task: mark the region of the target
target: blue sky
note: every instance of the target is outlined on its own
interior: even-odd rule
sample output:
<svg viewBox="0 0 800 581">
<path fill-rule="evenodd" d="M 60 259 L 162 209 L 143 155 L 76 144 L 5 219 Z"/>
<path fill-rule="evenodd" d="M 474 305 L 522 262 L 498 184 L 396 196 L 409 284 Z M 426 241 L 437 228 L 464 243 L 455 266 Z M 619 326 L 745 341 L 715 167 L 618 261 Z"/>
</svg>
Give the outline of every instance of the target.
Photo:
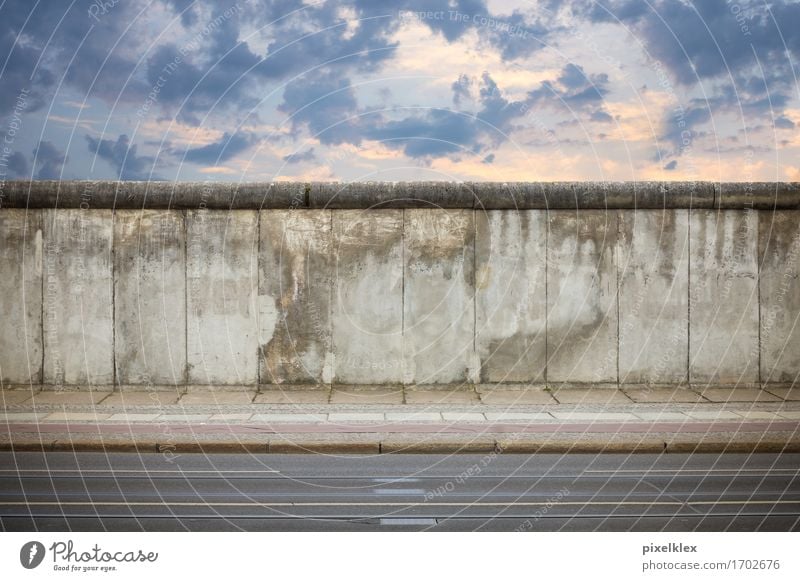
<svg viewBox="0 0 800 581">
<path fill-rule="evenodd" d="M 792 1 L 659 0 L 539 1 L 427 0 L 324 2 L 236 0 L 8 0 L 0 4 L 0 131 L 0 179 L 333 180 L 611 180 L 700 179 L 717 181 L 800 180 L 800 3 Z"/>
</svg>

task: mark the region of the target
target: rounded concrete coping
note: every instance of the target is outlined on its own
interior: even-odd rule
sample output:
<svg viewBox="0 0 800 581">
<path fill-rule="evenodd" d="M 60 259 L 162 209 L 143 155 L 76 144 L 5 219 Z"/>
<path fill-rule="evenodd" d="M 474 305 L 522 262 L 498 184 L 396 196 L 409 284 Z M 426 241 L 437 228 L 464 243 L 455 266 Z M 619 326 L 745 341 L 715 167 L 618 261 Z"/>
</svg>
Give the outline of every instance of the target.
<svg viewBox="0 0 800 581">
<path fill-rule="evenodd" d="M 428 208 L 504 209 L 666 209 L 696 208 L 747 209 L 800 209 L 800 182 L 717 183 L 707 182 L 358 182 L 351 183 L 241 182 L 27 181 L 10 181 L 0 185 L 0 208 L 163 209 L 289 209 L 296 208 L 337 209 Z"/>
</svg>

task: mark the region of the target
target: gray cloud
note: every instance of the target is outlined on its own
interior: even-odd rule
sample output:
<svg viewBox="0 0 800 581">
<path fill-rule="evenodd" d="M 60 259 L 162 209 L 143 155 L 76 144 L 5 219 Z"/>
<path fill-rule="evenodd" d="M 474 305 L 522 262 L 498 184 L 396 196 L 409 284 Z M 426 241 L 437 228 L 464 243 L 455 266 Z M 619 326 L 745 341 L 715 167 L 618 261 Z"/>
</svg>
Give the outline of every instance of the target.
<svg viewBox="0 0 800 581">
<path fill-rule="evenodd" d="M 67 160 L 67 155 L 52 143 L 52 142 L 42 140 L 34 150 L 33 154 L 38 171 L 36 174 L 36 179 L 61 179 L 63 167 Z"/>
<path fill-rule="evenodd" d="M 217 141 L 201 147 L 189 149 L 183 154 L 183 159 L 188 162 L 207 165 L 213 165 L 230 160 L 237 155 L 245 151 L 255 144 L 259 140 L 252 134 L 239 132 L 232 134 L 226 133 Z"/>
<path fill-rule="evenodd" d="M 116 141 L 109 139 L 97 139 L 87 135 L 86 139 L 88 144 L 89 151 L 107 162 L 116 170 L 118 179 L 123 180 L 156 180 L 162 179 L 152 173 L 156 158 L 148 156 L 137 156 L 137 145 L 131 145 L 128 136 L 123 134 L 118 137 Z"/>
</svg>

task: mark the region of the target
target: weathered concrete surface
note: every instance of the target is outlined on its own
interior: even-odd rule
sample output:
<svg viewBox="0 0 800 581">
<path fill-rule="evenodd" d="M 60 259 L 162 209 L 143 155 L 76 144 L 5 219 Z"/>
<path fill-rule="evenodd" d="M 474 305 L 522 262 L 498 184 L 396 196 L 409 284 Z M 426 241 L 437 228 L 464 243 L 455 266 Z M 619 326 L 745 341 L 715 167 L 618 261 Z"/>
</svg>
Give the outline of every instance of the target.
<svg viewBox="0 0 800 581">
<path fill-rule="evenodd" d="M 474 198 L 470 185 L 464 183 L 446 182 L 354 182 L 352 183 L 313 183 L 309 185 L 309 204 L 311 208 L 348 209 L 423 208 L 427 209 L 446 208 L 473 208 Z"/>
<path fill-rule="evenodd" d="M 0 298 L 0 381 L 1 385 L 16 384 L 42 383 L 42 262 L 43 240 L 41 211 L 5 210 L 0 213 Z"/>
<path fill-rule="evenodd" d="M 579 211 L 549 211 L 547 292 L 548 296 L 547 382 L 617 382 L 617 274 L 614 254 L 617 241 L 618 213 L 614 211 L 591 210 Z"/>
<path fill-rule="evenodd" d="M 334 209 L 405 208 L 526 209 L 656 209 L 669 208 L 800 209 L 800 182 L 773 183 L 653 182 L 423 182 L 395 183 L 382 182 L 340 183 L 264 182 L 225 183 L 219 182 L 8 181 L 0 207 L 8 208 L 161 209 L 262 209 L 273 208 L 296 209 L 308 207 Z"/>
<path fill-rule="evenodd" d="M 259 266 L 259 315 L 261 356 L 260 361 L 260 383 L 331 383 L 334 367 L 331 337 L 331 301 L 333 272 L 331 211 L 323 210 L 272 210 L 261 212 Z"/>
<path fill-rule="evenodd" d="M 716 207 L 723 209 L 750 209 L 761 210 L 784 209 L 800 209 L 800 183 L 772 182 L 744 182 L 742 183 L 723 183 L 717 184 Z"/>
<path fill-rule="evenodd" d="M 360 211 L 343 210 L 333 213 L 334 258 L 333 315 L 332 335 L 335 360 L 334 383 L 376 384 L 381 383 L 402 383 L 403 374 L 403 210 Z"/>
<path fill-rule="evenodd" d="M 494 209 L 651 209 L 676 208 L 712 208 L 714 204 L 714 185 L 706 182 L 517 182 L 499 183 L 480 182 L 470 184 L 475 197 L 475 208 Z"/>
<path fill-rule="evenodd" d="M 190 210 L 217 209 L 221 210 L 236 209 L 299 208 L 307 205 L 305 184 L 296 182 L 179 182 L 153 181 L 149 182 L 123 181 L 66 180 L 60 181 L 37 180 L 33 181 L 9 181 L 5 193 L 4 206 L 26 208 L 139 209 L 185 209 Z"/>
<path fill-rule="evenodd" d="M 113 215 L 111 210 L 47 210 L 43 216 L 45 245 L 44 254 L 44 383 L 59 385 L 111 385 L 114 379 L 113 344 L 113 284 L 112 267 Z"/>
<path fill-rule="evenodd" d="M 475 280 L 476 304 L 476 348 L 480 364 L 480 381 L 489 383 L 504 382 L 543 382 L 546 363 L 546 245 L 547 225 L 545 212 L 531 210 L 521 211 L 475 212 L 476 234 Z"/>
<path fill-rule="evenodd" d="M 403 337 L 405 358 L 404 383 L 445 383 L 474 382 L 478 379 L 479 366 L 474 349 L 474 249 L 475 229 L 473 212 L 464 210 L 405 210 L 404 249 L 404 284 L 405 288 Z"/>
<path fill-rule="evenodd" d="M 187 306 L 188 382 L 198 384 L 222 384 L 249 385 L 256 384 L 258 379 L 258 316 L 257 301 L 258 279 L 258 211 L 235 210 L 227 212 L 189 211 L 186 216 L 187 234 Z"/>
<path fill-rule="evenodd" d="M 761 350 L 760 365 L 762 382 L 793 383 L 800 381 L 800 211 L 780 212 L 765 212 L 759 212 L 759 256 L 761 263 L 759 280 L 760 286 L 760 338 Z"/>
<path fill-rule="evenodd" d="M 186 380 L 186 242 L 183 214 L 178 212 L 122 210 L 116 212 L 114 225 L 115 353 L 116 377 L 118 384 L 184 384 Z"/>
<path fill-rule="evenodd" d="M 757 277 L 758 218 L 756 212 L 697 210 L 690 214 L 691 255 L 690 260 L 690 382 L 695 383 L 716 383 L 723 384 L 756 383 L 759 378 L 759 350 L 758 343 L 759 325 Z"/>
<path fill-rule="evenodd" d="M 653 210 L 638 212 L 620 212 L 618 256 L 619 284 L 619 367 L 620 382 L 631 384 L 679 383 L 688 381 L 688 343 L 689 223 L 688 210 L 661 211 Z"/>
</svg>

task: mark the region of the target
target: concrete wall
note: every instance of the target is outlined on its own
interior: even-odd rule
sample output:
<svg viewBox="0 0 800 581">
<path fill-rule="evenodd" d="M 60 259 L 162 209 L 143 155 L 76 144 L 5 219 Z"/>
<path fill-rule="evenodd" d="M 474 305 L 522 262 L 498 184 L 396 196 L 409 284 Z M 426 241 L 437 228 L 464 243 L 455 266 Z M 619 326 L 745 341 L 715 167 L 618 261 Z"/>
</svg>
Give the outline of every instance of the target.
<svg viewBox="0 0 800 581">
<path fill-rule="evenodd" d="M 51 388 L 195 385 L 422 384 L 522 383 L 575 384 L 698 384 L 745 385 L 798 382 L 800 364 L 800 211 L 737 209 L 492 210 L 404 209 L 260 209 L 214 210 L 0 209 L 0 379 L 4 385 L 41 383 Z"/>
</svg>

